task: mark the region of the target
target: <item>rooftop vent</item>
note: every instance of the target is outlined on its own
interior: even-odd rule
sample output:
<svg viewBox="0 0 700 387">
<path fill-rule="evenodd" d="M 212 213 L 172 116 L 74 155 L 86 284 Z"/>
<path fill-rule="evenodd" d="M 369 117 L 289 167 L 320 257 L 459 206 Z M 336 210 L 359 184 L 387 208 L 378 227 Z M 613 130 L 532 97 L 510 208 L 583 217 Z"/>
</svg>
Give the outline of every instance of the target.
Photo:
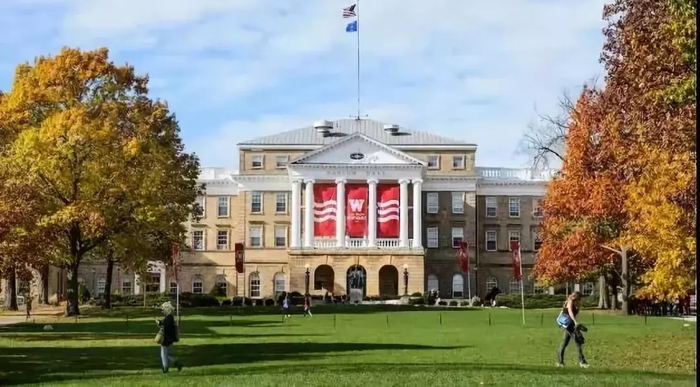
<svg viewBox="0 0 700 387">
<path fill-rule="evenodd" d="M 331 121 L 325 120 L 321 120 L 314 123 L 314 128 L 317 132 L 321 134 L 326 135 L 331 131 L 333 127 L 333 123 Z"/>
<path fill-rule="evenodd" d="M 389 134 L 394 135 L 399 132 L 399 125 L 393 124 L 387 124 L 383 126 L 384 131 Z"/>
</svg>

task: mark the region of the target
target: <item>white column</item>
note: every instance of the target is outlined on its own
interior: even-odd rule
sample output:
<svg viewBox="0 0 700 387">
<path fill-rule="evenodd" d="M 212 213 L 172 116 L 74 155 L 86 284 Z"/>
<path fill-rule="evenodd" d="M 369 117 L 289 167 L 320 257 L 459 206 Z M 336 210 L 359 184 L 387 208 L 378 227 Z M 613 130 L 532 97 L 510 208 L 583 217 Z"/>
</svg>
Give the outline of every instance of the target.
<svg viewBox="0 0 700 387">
<path fill-rule="evenodd" d="M 337 204 L 336 209 L 336 241 L 338 247 L 344 247 L 345 245 L 346 228 L 345 207 L 346 200 L 345 199 L 345 188 L 346 178 L 339 178 L 335 180 L 336 184 L 336 200 Z"/>
<path fill-rule="evenodd" d="M 159 289 L 160 293 L 165 293 L 166 291 L 167 269 L 165 264 L 161 263 L 160 265 L 161 269 L 160 280 Z"/>
<path fill-rule="evenodd" d="M 140 294 L 140 276 L 137 274 L 135 274 L 134 277 L 134 281 L 133 294 L 137 295 Z"/>
<path fill-rule="evenodd" d="M 314 246 L 314 195 L 313 186 L 315 181 L 312 179 L 308 179 L 310 180 L 305 180 L 305 221 L 304 225 L 305 229 L 304 242 L 304 247 L 310 248 Z"/>
<path fill-rule="evenodd" d="M 422 248 L 422 179 L 412 179 L 413 189 L 413 248 Z"/>
<path fill-rule="evenodd" d="M 400 188 L 400 247 L 408 247 L 408 192 L 408 186 L 409 180 L 405 179 L 399 180 Z"/>
<path fill-rule="evenodd" d="M 368 214 L 368 247 L 376 247 L 377 223 L 377 189 L 378 179 L 367 179 L 369 193 Z"/>
<path fill-rule="evenodd" d="M 290 247 L 295 248 L 301 247 L 301 181 L 297 179 L 292 181 L 291 211 L 291 240 Z"/>
</svg>

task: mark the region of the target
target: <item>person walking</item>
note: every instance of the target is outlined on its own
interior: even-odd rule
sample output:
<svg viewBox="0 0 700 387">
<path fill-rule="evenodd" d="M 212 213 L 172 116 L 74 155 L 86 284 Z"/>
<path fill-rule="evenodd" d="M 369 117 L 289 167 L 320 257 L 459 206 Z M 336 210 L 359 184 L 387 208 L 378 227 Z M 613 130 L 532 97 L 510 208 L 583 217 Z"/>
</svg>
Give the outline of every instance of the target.
<svg viewBox="0 0 700 387">
<path fill-rule="evenodd" d="M 556 365 L 560 367 L 564 366 L 564 353 L 571 340 L 574 339 L 578 352 L 578 358 L 580 367 L 587 368 L 588 366 L 584 356 L 582 347 L 584 342 L 582 333 L 585 329 L 577 320 L 576 318 L 580 310 L 581 297 L 581 293 L 577 291 L 569 296 L 565 302 L 556 320 L 560 328 L 564 331 L 562 340 L 557 351 L 557 361 Z"/>
<path fill-rule="evenodd" d="M 310 296 L 306 296 L 304 299 L 304 313 L 303 317 L 305 317 L 308 315 L 309 317 L 313 317 L 312 313 L 311 312 L 311 298 Z"/>
<path fill-rule="evenodd" d="M 31 294 L 29 294 L 28 296 L 27 294 L 26 305 L 26 319 L 27 321 L 31 318 L 32 304 L 33 299 L 32 298 Z"/>
<path fill-rule="evenodd" d="M 170 355 L 172 346 L 175 343 L 179 341 L 178 327 L 176 325 L 173 314 L 174 308 L 172 304 L 168 300 L 160 306 L 164 316 L 163 320 L 156 319 L 156 322 L 160 329 L 156 337 L 156 341 L 161 347 L 162 373 L 168 373 L 171 362 L 180 372 L 182 368 L 182 364 L 172 356 Z"/>
<path fill-rule="evenodd" d="M 290 301 L 288 295 L 284 298 L 282 307 L 283 311 L 283 313 L 287 319 L 291 317 L 290 308 Z"/>
</svg>

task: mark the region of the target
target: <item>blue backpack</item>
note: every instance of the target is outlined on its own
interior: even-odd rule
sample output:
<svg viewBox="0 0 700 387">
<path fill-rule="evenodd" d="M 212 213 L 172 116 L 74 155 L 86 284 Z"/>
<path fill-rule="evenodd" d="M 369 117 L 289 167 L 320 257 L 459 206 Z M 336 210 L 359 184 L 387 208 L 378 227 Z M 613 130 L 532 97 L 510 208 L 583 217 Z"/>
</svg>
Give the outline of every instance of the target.
<svg viewBox="0 0 700 387">
<path fill-rule="evenodd" d="M 562 328 L 565 328 L 569 326 L 572 322 L 572 320 L 568 314 L 565 314 L 562 310 L 556 319 L 557 324 Z"/>
</svg>

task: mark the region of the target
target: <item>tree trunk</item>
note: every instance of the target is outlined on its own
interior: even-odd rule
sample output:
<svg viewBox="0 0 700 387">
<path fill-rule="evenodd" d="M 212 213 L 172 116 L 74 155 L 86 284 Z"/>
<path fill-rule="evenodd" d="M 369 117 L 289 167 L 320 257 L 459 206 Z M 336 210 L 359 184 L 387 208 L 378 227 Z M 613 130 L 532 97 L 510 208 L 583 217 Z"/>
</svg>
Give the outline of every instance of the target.
<svg viewBox="0 0 700 387">
<path fill-rule="evenodd" d="M 35 272 L 38 274 L 38 278 L 36 282 L 38 289 L 38 295 L 37 304 L 48 304 L 48 300 L 49 296 L 48 294 L 49 270 L 49 265 L 47 264 L 42 266 Z"/>
<path fill-rule="evenodd" d="M 626 315 L 630 315 L 631 311 L 629 307 L 630 286 L 629 273 L 629 265 L 628 252 L 626 248 L 622 246 L 621 251 L 621 272 L 622 298 L 622 312 Z"/>
<path fill-rule="evenodd" d="M 107 258 L 107 269 L 105 285 L 104 292 L 104 299 L 103 308 L 107 309 L 111 309 L 111 288 L 112 280 L 114 265 L 114 260 L 111 258 Z"/>
<path fill-rule="evenodd" d="M 609 308 L 608 297 L 608 293 L 607 288 L 606 279 L 604 275 L 599 276 L 599 299 L 598 308 L 601 309 L 607 309 Z"/>
<path fill-rule="evenodd" d="M 615 282 L 611 287 L 612 296 L 610 297 L 611 301 L 611 309 L 616 311 L 619 307 L 617 285 Z"/>
<path fill-rule="evenodd" d="M 76 316 L 80 314 L 79 307 L 79 300 L 81 295 L 79 293 L 78 273 L 78 269 L 79 265 L 76 263 L 74 263 L 68 267 L 68 287 L 67 291 L 66 316 Z"/>
<path fill-rule="evenodd" d="M 9 275 L 6 284 L 5 305 L 5 309 L 13 311 L 18 311 L 17 292 L 17 282 L 16 273 L 14 268 L 9 271 Z"/>
</svg>

